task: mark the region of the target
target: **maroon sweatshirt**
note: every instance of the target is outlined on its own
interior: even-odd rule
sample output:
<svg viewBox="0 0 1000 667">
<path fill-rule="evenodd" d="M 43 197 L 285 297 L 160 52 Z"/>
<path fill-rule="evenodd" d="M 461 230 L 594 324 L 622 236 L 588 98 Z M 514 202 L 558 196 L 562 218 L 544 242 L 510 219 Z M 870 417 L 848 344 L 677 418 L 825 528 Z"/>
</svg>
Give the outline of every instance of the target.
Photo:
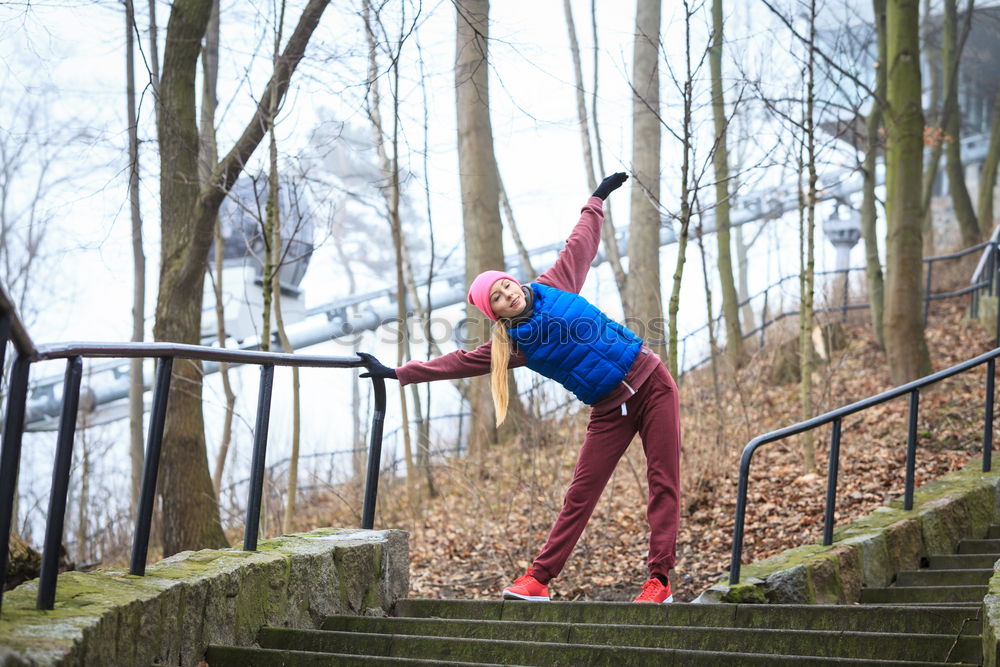
<svg viewBox="0 0 1000 667">
<path fill-rule="evenodd" d="M 599 245 L 603 220 L 603 200 L 592 196 L 582 210 L 580 218 L 553 266 L 539 276 L 535 281 L 567 292 L 579 293 Z M 410 361 L 397 369 L 397 376 L 401 385 L 438 380 L 463 378 L 489 374 L 491 369 L 491 340 L 470 351 L 458 350 L 428 361 Z M 659 357 L 644 345 L 630 371 L 616 389 L 592 406 L 594 413 L 602 413 L 618 407 L 634 393 L 649 376 L 660 362 Z M 510 368 L 526 366 L 526 357 L 516 349 L 512 354 L 509 363 Z"/>
</svg>

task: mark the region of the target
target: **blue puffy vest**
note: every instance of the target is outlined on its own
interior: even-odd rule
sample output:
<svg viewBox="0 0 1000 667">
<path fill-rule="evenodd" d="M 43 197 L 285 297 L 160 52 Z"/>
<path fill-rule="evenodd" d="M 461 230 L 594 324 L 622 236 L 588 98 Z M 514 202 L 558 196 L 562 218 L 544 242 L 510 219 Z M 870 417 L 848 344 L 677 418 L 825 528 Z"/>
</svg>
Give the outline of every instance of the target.
<svg viewBox="0 0 1000 667">
<path fill-rule="evenodd" d="M 581 296 L 538 283 L 530 283 L 534 296 L 533 312 L 529 319 L 508 330 L 511 338 L 527 359 L 527 367 L 560 383 L 585 403 L 592 404 L 607 396 L 625 377 L 642 347 L 642 339 L 625 327 L 612 320 Z"/>
</svg>

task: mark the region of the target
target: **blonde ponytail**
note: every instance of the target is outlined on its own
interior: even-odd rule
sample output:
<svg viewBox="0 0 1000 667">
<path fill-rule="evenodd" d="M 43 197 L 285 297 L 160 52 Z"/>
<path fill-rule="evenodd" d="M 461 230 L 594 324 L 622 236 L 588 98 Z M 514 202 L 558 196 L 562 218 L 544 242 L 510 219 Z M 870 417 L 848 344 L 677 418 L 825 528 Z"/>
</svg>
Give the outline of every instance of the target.
<svg viewBox="0 0 1000 667">
<path fill-rule="evenodd" d="M 507 375 L 509 360 L 511 353 L 511 342 L 505 326 L 501 321 L 497 321 L 494 326 L 492 334 L 491 365 L 491 387 L 496 416 L 496 426 L 499 427 L 505 419 L 508 406 L 508 380 Z"/>
</svg>

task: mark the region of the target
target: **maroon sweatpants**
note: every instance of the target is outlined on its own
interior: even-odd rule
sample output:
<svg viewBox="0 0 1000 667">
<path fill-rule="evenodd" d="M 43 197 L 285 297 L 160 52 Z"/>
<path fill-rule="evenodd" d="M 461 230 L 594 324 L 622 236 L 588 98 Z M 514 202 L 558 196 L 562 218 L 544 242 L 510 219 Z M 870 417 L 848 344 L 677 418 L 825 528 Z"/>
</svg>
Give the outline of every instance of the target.
<svg viewBox="0 0 1000 667">
<path fill-rule="evenodd" d="M 681 436 L 677 387 L 662 362 L 653 373 L 626 402 L 626 414 L 619 408 L 599 415 L 592 412 L 572 481 L 565 495 L 563 506 L 543 548 L 533 563 L 533 576 L 544 584 L 559 574 L 582 533 L 616 465 L 637 432 L 641 437 L 647 461 L 648 497 L 647 518 L 650 530 L 649 548 L 647 562 L 650 574 L 666 576 L 675 563 L 675 549 L 679 518 Z"/>
</svg>

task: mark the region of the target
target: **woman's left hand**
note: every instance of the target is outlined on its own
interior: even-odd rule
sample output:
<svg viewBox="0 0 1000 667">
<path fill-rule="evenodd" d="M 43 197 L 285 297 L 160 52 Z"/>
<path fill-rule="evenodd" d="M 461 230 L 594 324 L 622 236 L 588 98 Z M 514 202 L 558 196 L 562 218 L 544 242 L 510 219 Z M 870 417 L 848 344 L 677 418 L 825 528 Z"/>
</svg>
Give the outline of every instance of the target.
<svg viewBox="0 0 1000 667">
<path fill-rule="evenodd" d="M 607 198 L 611 192 L 619 188 L 629 178 L 626 172 L 618 172 L 604 178 L 602 182 L 594 192 L 592 196 L 600 197 L 603 200 Z"/>
</svg>

